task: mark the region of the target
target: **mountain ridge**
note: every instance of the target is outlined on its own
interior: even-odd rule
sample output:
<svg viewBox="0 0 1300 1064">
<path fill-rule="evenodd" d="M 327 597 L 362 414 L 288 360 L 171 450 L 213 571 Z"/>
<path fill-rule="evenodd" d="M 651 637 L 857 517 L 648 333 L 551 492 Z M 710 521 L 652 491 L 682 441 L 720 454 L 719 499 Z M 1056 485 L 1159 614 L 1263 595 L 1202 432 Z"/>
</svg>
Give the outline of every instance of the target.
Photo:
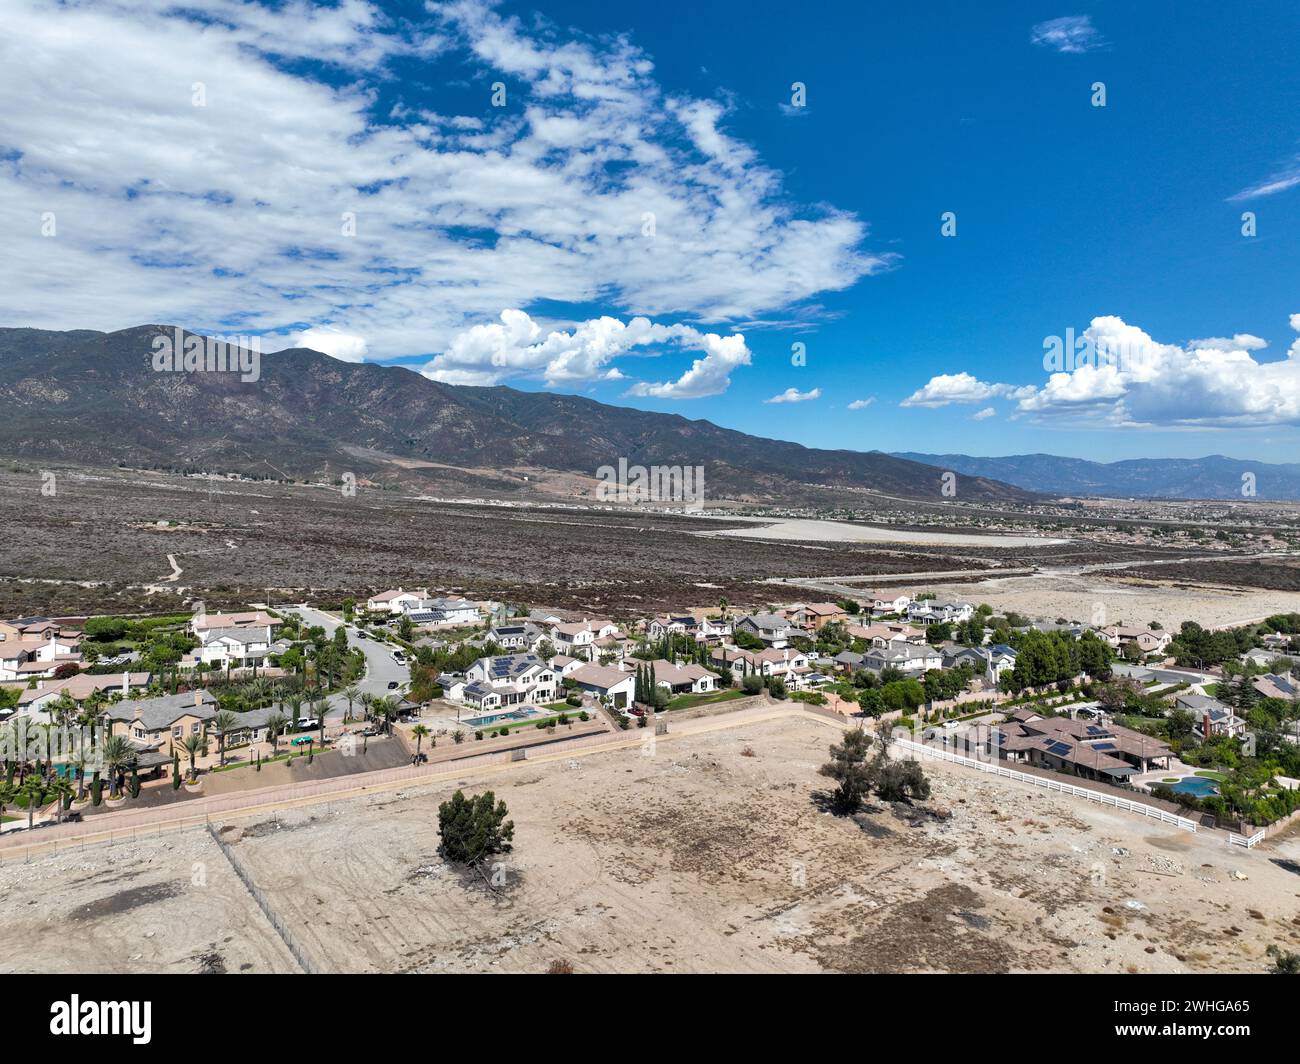
<svg viewBox="0 0 1300 1064">
<path fill-rule="evenodd" d="M 537 484 L 520 470 L 537 469 L 566 475 L 565 489 L 580 495 L 594 487 L 596 469 L 625 457 L 630 464 L 706 465 L 710 496 L 789 502 L 848 488 L 942 503 L 940 470 L 878 451 L 825 450 L 750 435 L 677 414 L 614 407 L 583 396 L 443 384 L 402 367 L 343 362 L 304 347 L 260 355 L 259 380 L 243 383 L 237 373 L 153 371 L 154 339 L 180 335 L 175 326 L 151 324 L 113 332 L 0 329 L 0 398 L 9 416 L 0 425 L 0 451 L 18 456 L 56 458 L 77 462 L 308 479 L 346 469 L 365 479 L 423 484 L 480 494 L 531 492 Z M 1032 492 L 985 478 L 958 476 L 957 495 L 962 501 L 1020 503 L 1037 498 Z"/>
<path fill-rule="evenodd" d="M 1150 498 L 1300 500 L 1300 463 L 1271 463 L 1214 454 L 1192 459 L 1172 458 L 1128 459 L 1105 463 L 1084 459 L 1039 453 L 984 457 L 961 454 L 933 454 L 918 452 L 895 452 L 896 456 L 949 469 L 962 474 L 996 478 L 1029 490 L 1058 495 L 1091 495 Z M 1253 489 L 1254 495 L 1243 495 L 1243 485 Z M 1242 479 L 1245 474 L 1253 475 L 1250 481 Z"/>
</svg>

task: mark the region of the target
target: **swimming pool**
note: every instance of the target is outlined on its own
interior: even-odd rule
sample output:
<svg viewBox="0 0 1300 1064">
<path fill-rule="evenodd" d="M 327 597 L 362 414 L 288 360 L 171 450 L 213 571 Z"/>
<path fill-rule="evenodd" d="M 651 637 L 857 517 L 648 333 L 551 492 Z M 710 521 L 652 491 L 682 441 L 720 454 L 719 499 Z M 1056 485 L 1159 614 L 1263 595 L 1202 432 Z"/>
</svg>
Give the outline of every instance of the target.
<svg viewBox="0 0 1300 1064">
<path fill-rule="evenodd" d="M 1204 777 L 1188 776 L 1173 784 L 1166 785 L 1172 792 L 1188 794 L 1198 798 L 1203 798 L 1220 794 L 1217 782 Z"/>
<path fill-rule="evenodd" d="M 515 721 L 526 720 L 539 715 L 542 711 L 531 707 L 525 707 L 519 709 L 484 715 L 466 719 L 460 722 L 474 728 L 490 726 L 505 721 Z"/>
</svg>

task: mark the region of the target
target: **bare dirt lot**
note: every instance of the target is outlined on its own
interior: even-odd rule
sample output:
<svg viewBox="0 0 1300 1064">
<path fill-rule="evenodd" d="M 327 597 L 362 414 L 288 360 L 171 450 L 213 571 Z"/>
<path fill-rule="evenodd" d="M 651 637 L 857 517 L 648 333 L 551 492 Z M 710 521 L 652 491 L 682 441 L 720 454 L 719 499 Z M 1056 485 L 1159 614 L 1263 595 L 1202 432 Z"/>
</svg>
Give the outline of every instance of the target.
<svg viewBox="0 0 1300 1064">
<path fill-rule="evenodd" d="M 940 763 L 928 767 L 935 795 L 923 808 L 874 808 L 853 821 L 822 814 L 809 796 L 827 782 L 816 774 L 834 730 L 800 715 L 727 727 L 715 721 L 659 742 L 652 757 L 630 749 L 513 768 L 464 787 L 474 792 L 490 787 L 507 802 L 516 825 L 516 848 L 496 871 L 497 888 L 446 865 L 437 855 L 436 811 L 455 785 L 389 793 L 228 825 L 223 835 L 315 967 L 329 971 L 542 971 L 559 959 L 582 971 L 1262 971 L 1268 944 L 1300 944 L 1300 842 L 1229 850 L 1221 834 L 1198 835 Z M 273 930 L 225 865 L 219 849 L 202 833 L 185 835 L 185 846 L 141 844 L 0 867 L 0 912 L 6 929 L 4 970 L 150 969 L 189 970 L 293 967 Z M 190 885 L 195 860 L 207 862 L 208 887 Z"/>
</svg>

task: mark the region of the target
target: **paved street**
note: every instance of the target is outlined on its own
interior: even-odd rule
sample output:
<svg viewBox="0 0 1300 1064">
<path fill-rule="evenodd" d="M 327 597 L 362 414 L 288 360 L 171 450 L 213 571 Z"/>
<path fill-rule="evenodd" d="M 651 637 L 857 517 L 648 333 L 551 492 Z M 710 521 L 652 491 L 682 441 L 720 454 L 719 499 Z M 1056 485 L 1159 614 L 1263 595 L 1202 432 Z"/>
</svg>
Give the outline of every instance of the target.
<svg viewBox="0 0 1300 1064">
<path fill-rule="evenodd" d="M 346 625 L 349 646 L 362 650 L 367 660 L 366 675 L 356 684 L 360 691 L 378 697 L 403 694 L 409 685 L 409 669 L 393 660 L 392 653 L 395 648 L 392 644 L 379 643 L 369 638 L 359 638 L 355 625 Z M 342 622 L 339 616 L 306 606 L 274 606 L 279 613 L 299 615 L 307 625 L 320 625 L 331 637 Z M 341 720 L 347 709 L 347 700 L 337 693 L 330 696 L 326 720 Z M 401 685 L 400 689 L 390 690 L 388 684 L 395 681 Z M 354 712 L 360 713 L 359 704 L 354 707 Z"/>
</svg>

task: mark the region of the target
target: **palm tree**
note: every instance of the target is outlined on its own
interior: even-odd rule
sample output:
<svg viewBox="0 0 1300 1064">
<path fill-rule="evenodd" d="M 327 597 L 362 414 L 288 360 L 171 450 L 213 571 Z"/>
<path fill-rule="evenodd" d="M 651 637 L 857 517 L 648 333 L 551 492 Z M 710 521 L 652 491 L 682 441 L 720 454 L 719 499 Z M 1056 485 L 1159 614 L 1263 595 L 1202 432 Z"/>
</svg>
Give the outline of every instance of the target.
<svg viewBox="0 0 1300 1064">
<path fill-rule="evenodd" d="M 31 830 L 33 826 L 34 814 L 44 795 L 45 785 L 38 775 L 30 774 L 19 789 L 19 794 L 26 799 L 28 815 L 28 829 Z"/>
<path fill-rule="evenodd" d="M 369 721 L 373 713 L 373 709 L 376 698 L 371 692 L 366 692 L 360 695 L 359 700 L 362 706 L 364 718 Z"/>
<path fill-rule="evenodd" d="M 106 739 L 101 750 L 101 759 L 109 774 L 110 786 L 109 798 L 117 797 L 119 774 L 136 760 L 136 754 L 125 736 L 113 735 Z"/>
<path fill-rule="evenodd" d="M 348 684 L 341 692 L 345 699 L 347 700 L 348 708 L 344 723 L 348 723 L 352 720 L 354 704 L 360 697 L 360 688 L 355 684 Z"/>
<path fill-rule="evenodd" d="M 430 731 L 424 724 L 418 724 L 413 727 L 411 732 L 417 741 L 417 747 L 416 754 L 419 755 L 422 741 L 423 738 L 429 736 Z"/>
<path fill-rule="evenodd" d="M 217 735 L 219 747 L 219 765 L 225 766 L 225 746 L 227 734 L 236 729 L 239 723 L 238 716 L 228 710 L 221 710 L 211 719 L 211 726 Z"/>
<path fill-rule="evenodd" d="M 55 776 L 46 792 L 47 799 L 53 796 L 57 801 L 56 811 L 57 815 L 57 821 L 62 823 L 65 810 L 70 803 L 74 793 L 74 789 L 70 780 L 65 776 Z"/>
<path fill-rule="evenodd" d="M 266 726 L 273 745 L 273 757 L 278 753 L 278 738 L 283 732 L 287 724 L 287 720 L 284 715 L 278 712 L 273 712 L 267 717 Z"/>
<path fill-rule="evenodd" d="M 204 745 L 204 740 L 202 736 L 192 733 L 184 738 L 182 745 L 188 755 L 190 763 L 190 769 L 189 774 L 191 783 L 197 778 L 196 758 Z"/>
</svg>

